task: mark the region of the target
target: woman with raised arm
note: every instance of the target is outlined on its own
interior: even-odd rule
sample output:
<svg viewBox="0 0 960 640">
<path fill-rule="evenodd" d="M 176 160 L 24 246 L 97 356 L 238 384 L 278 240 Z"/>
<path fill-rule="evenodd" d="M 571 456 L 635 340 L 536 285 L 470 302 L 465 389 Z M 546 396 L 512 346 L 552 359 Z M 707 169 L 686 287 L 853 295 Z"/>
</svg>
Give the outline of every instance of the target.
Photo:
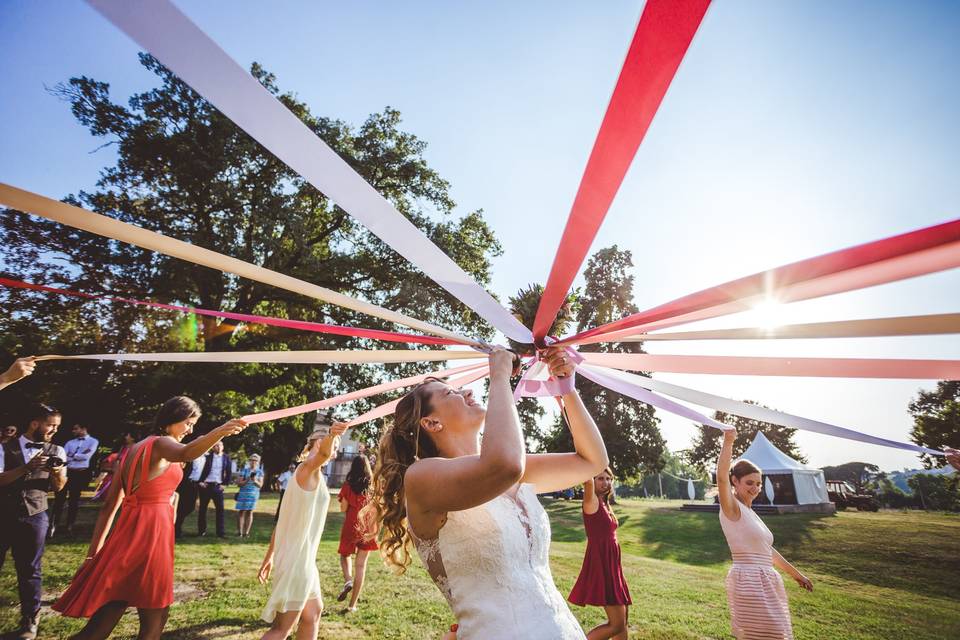
<svg viewBox="0 0 960 640">
<path fill-rule="evenodd" d="M 154 419 L 154 434 L 128 447 L 119 462 L 116 481 L 112 482 L 96 523 L 87 556 L 68 588 L 52 608 L 66 616 L 89 618 L 88 624 L 72 640 L 90 640 L 108 638 L 128 606 L 137 607 L 140 621 L 139 640 L 160 639 L 173 599 L 174 531 L 174 491 L 182 476 L 181 463 L 200 457 L 222 439 L 240 432 L 247 426 L 243 420 L 232 420 L 185 445 L 179 442 L 191 432 L 201 414 L 199 406 L 189 397 L 177 396 L 164 403 Z M 111 532 L 111 526 L 121 504 L 122 510 Z"/>
<path fill-rule="evenodd" d="M 259 581 L 265 585 L 273 572 L 273 588 L 262 614 L 262 619 L 271 624 L 271 628 L 262 636 L 263 640 L 284 640 L 297 624 L 296 640 L 314 640 L 318 637 L 319 622 L 323 607 L 316 557 L 328 510 L 330 495 L 321 471 L 322 466 L 336 453 L 340 436 L 348 426 L 344 423 L 336 423 L 331 428 L 315 430 L 308 439 L 299 459 L 299 464 L 288 484 L 271 540 L 258 574 Z"/>
<path fill-rule="evenodd" d="M 470 391 L 459 391 L 435 378 L 420 384 L 398 402 L 392 426 L 381 437 L 370 506 L 384 527 L 380 549 L 387 562 L 402 573 L 410 561 L 409 545 L 412 540 L 429 574 L 445 596 L 458 623 L 457 638 L 585 639 L 585 635 L 553 582 L 548 560 L 551 527 L 536 494 L 568 488 L 593 476 L 607 466 L 607 453 L 597 428 L 574 389 L 562 396 L 576 452 L 527 455 L 509 380 L 514 363 L 513 353 L 497 348 L 490 355 L 489 405 L 486 410 L 475 401 Z M 572 375 L 574 366 L 562 349 L 550 348 L 542 354 L 554 377 L 563 378 Z"/>
<path fill-rule="evenodd" d="M 762 485 L 762 471 L 748 460 L 740 459 L 731 469 L 731 460 L 736 431 L 731 429 L 724 432 L 724 439 L 717 467 L 717 480 L 720 504 L 720 520 L 722 529 L 734 560 L 725 581 L 731 617 L 731 626 L 734 636 L 740 640 L 759 638 L 775 640 L 790 640 L 794 637 L 787 597 L 782 579 L 775 567 L 789 574 L 804 590 L 813 591 L 812 582 L 801 573 L 772 547 L 774 536 L 751 507 L 753 500 L 759 495 Z"/>
<path fill-rule="evenodd" d="M 625 640 L 628 636 L 628 608 L 632 602 L 621 564 L 621 552 L 616 533 L 619 523 L 610 506 L 612 501 L 614 476 L 609 466 L 595 477 L 585 482 L 582 506 L 583 520 L 587 538 L 587 545 L 580 573 L 568 599 L 571 603 L 581 606 L 591 605 L 604 607 L 608 621 L 592 629 L 587 635 L 588 640 Z"/>
</svg>

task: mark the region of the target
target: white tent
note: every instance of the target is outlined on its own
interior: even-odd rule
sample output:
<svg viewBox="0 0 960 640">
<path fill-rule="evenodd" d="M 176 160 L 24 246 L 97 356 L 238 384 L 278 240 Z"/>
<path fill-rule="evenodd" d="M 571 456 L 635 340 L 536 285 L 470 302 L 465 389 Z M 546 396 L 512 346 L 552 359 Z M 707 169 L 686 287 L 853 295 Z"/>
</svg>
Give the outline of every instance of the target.
<svg viewBox="0 0 960 640">
<path fill-rule="evenodd" d="M 742 456 L 759 467 L 767 477 L 786 476 L 791 477 L 796 498 L 796 504 L 817 504 L 829 502 L 826 486 L 822 470 L 818 469 L 812 469 L 790 457 L 778 449 L 764 436 L 762 432 L 758 432 L 754 440 Z M 771 502 L 775 504 L 783 504 L 775 495 Z M 774 485 L 779 484 L 774 477 Z"/>
</svg>

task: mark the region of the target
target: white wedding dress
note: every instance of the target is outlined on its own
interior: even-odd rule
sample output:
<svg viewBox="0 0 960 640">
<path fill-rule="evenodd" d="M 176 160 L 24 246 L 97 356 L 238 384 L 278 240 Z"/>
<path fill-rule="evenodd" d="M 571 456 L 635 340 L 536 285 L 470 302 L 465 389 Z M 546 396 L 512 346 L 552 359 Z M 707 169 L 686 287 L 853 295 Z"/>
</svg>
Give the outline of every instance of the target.
<svg viewBox="0 0 960 640">
<path fill-rule="evenodd" d="M 551 640 L 584 639 L 585 635 L 554 583 L 549 566 L 550 523 L 531 485 L 522 483 L 514 496 L 507 493 L 472 509 L 447 513 L 447 519 L 435 540 L 421 540 L 411 528 L 410 533 L 423 563 L 450 605 L 459 626 L 457 638 L 491 640 L 515 638 Z"/>
</svg>

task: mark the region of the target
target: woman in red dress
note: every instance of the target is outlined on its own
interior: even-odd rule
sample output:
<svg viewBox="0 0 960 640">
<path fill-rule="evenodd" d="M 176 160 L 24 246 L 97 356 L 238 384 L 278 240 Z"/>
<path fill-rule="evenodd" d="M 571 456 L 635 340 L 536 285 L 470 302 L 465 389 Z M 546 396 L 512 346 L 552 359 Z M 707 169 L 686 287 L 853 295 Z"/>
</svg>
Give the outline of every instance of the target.
<svg viewBox="0 0 960 640">
<path fill-rule="evenodd" d="M 202 455 L 221 439 L 242 431 L 247 424 L 241 420 L 232 420 L 188 444 L 180 444 L 180 440 L 190 434 L 200 415 L 200 409 L 194 401 L 184 396 L 177 396 L 167 401 L 158 412 L 154 424 L 154 434 L 126 449 L 119 463 L 117 475 L 101 508 L 87 556 L 68 588 L 52 608 L 66 616 L 90 618 L 88 623 L 72 640 L 107 639 L 129 605 L 137 608 L 140 620 L 139 640 L 159 640 L 173 599 L 174 532 L 174 492 L 182 476 L 181 462 L 188 462 Z M 121 504 L 123 509 L 111 533 L 110 528 Z"/>
<path fill-rule="evenodd" d="M 632 602 L 621 566 L 621 553 L 616 534 L 618 522 L 610 507 L 610 499 L 613 492 L 613 474 L 608 466 L 602 473 L 585 483 L 582 510 L 587 539 L 585 556 L 579 576 L 568 598 L 571 603 L 581 606 L 591 605 L 604 607 L 608 621 L 592 629 L 587 635 L 588 640 L 625 640 L 627 636 L 628 607 Z"/>
<path fill-rule="evenodd" d="M 367 502 L 372 473 L 369 460 L 362 454 L 354 458 L 349 472 L 339 494 L 340 511 L 346 513 L 342 526 L 338 552 L 344 579 L 344 586 L 337 599 L 342 602 L 352 590 L 351 598 L 347 611 L 355 611 L 363 584 L 369 551 L 378 550 L 377 533 L 374 523 L 362 521 L 359 514 Z M 356 554 L 351 575 L 350 556 Z"/>
</svg>

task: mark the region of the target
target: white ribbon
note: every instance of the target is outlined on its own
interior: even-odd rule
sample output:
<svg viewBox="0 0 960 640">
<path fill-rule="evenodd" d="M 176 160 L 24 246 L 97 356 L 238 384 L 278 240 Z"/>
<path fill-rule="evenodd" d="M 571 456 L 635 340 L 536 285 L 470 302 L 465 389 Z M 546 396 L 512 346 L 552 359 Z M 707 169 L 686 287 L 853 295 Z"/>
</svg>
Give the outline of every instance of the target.
<svg viewBox="0 0 960 640">
<path fill-rule="evenodd" d="M 445 254 L 278 100 L 169 1 L 87 0 L 89 4 L 159 60 L 242 129 L 400 254 L 507 336 L 519 342 L 533 343 L 532 333 L 504 308 L 482 287 Z"/>
</svg>

